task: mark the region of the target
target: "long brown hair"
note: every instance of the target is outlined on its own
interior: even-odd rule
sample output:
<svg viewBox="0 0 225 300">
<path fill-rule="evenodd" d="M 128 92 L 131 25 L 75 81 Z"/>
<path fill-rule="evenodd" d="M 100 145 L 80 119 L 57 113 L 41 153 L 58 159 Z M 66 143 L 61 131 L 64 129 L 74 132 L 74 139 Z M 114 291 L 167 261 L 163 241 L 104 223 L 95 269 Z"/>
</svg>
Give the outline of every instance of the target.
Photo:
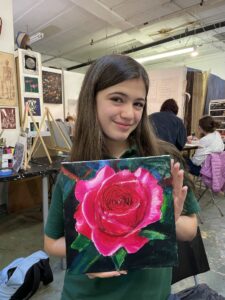
<svg viewBox="0 0 225 300">
<path fill-rule="evenodd" d="M 146 104 L 144 108 L 141 120 L 136 129 L 130 134 L 129 139 L 130 145 L 136 144 L 140 156 L 156 155 L 165 154 L 169 152 L 179 156 L 174 148 L 167 143 L 161 142 L 157 139 L 147 117 L 147 97 L 149 86 L 149 80 L 148 75 L 143 66 L 129 56 L 121 55 L 106 55 L 95 61 L 88 70 L 84 78 L 78 101 L 78 107 L 74 138 L 71 156 L 72 161 L 96 160 L 103 159 L 105 155 L 109 154 L 104 142 L 104 136 L 101 131 L 97 117 L 96 100 L 96 96 L 98 92 L 127 80 L 136 79 L 142 79 L 145 86 L 146 94 Z"/>
</svg>

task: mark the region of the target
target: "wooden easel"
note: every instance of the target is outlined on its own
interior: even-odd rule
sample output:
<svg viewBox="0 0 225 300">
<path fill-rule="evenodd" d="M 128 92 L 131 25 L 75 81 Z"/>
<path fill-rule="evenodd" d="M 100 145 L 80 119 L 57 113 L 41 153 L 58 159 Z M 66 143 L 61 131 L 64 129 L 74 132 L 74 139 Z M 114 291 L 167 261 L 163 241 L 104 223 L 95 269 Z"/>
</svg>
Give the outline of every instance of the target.
<svg viewBox="0 0 225 300">
<path fill-rule="evenodd" d="M 41 135 L 41 130 L 45 121 L 46 115 L 46 110 L 41 120 L 40 126 L 38 127 L 35 119 L 32 113 L 28 103 L 26 103 L 23 121 L 22 124 L 22 134 L 26 134 L 27 136 L 27 132 L 26 130 L 28 127 L 28 113 L 32 120 L 37 133 L 29 153 L 28 153 L 27 149 L 26 149 L 24 157 L 24 167 L 22 167 L 26 170 L 28 167 L 29 162 L 31 158 L 37 143 L 40 139 L 40 141 L 42 144 L 49 161 L 50 164 L 52 164 L 52 161 L 47 148 L 43 139 Z"/>
<path fill-rule="evenodd" d="M 51 134 L 51 136 L 50 134 L 51 144 L 54 146 L 49 147 L 49 149 L 59 151 L 66 152 L 70 152 L 71 150 L 71 146 L 68 142 L 66 138 L 64 133 L 55 120 L 48 108 L 46 106 L 45 111 L 45 113 L 47 117 L 48 122 L 49 130 Z M 55 127 L 62 138 L 66 146 L 67 147 L 61 147 L 57 146 L 56 142 L 54 138 L 54 130 L 52 125 L 52 121 L 54 123 Z"/>
</svg>

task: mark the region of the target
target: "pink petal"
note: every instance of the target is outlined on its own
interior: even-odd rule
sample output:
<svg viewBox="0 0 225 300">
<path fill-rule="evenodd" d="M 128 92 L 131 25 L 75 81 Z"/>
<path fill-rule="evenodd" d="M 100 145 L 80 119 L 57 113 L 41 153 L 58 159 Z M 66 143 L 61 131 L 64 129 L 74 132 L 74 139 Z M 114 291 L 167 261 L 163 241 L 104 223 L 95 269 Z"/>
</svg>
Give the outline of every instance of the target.
<svg viewBox="0 0 225 300">
<path fill-rule="evenodd" d="M 104 256 L 111 256 L 120 248 L 121 248 L 120 242 L 121 238 L 110 236 L 101 231 L 97 229 L 93 231 L 92 236 L 92 240 L 98 252 Z"/>
<path fill-rule="evenodd" d="M 95 204 L 96 198 L 96 191 L 93 191 L 89 193 L 84 198 L 84 200 L 81 205 L 82 205 L 82 209 L 83 217 L 86 221 L 90 227 L 95 227 L 96 225 L 96 220 L 95 216 L 96 210 L 96 202 Z"/>
<path fill-rule="evenodd" d="M 104 180 L 110 177 L 115 174 L 115 172 L 111 167 L 107 166 L 105 166 L 97 172 L 95 177 L 93 179 L 85 180 L 79 180 L 76 185 L 75 188 L 75 195 L 76 199 L 80 202 L 82 202 L 86 193 L 94 189 L 98 189 L 101 185 Z"/>
<path fill-rule="evenodd" d="M 74 214 L 74 219 L 75 217 L 76 221 L 75 227 L 77 232 L 91 239 L 91 234 L 92 230 L 91 229 L 83 217 L 83 213 L 82 212 L 80 204 Z"/>
<path fill-rule="evenodd" d="M 128 237 L 123 239 L 123 241 L 122 245 L 126 250 L 129 253 L 135 253 L 141 249 L 149 240 L 146 238 L 138 235 L 137 232 L 133 234 L 128 236 Z"/>
</svg>

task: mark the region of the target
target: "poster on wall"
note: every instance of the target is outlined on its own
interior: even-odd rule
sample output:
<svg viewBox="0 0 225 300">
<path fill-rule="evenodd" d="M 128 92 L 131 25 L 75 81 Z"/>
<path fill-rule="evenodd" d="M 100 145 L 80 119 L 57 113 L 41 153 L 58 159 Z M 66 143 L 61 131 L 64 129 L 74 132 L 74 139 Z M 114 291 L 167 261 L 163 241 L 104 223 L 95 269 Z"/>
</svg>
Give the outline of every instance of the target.
<svg viewBox="0 0 225 300">
<path fill-rule="evenodd" d="M 64 184 L 63 195 L 64 203 L 65 229 L 67 261 L 68 270 L 74 274 L 93 272 L 100 272 L 174 266 L 177 262 L 177 254 L 172 187 L 170 168 L 170 159 L 168 155 L 162 156 L 92 161 L 62 163 L 61 174 Z"/>
<path fill-rule="evenodd" d="M 45 103 L 58 104 L 62 104 L 62 77 L 60 73 L 51 72 L 47 71 L 42 71 L 43 92 L 43 102 Z"/>
<path fill-rule="evenodd" d="M 40 98 L 26 97 L 24 97 L 24 107 L 27 102 L 29 105 L 29 107 L 33 116 L 41 116 L 41 111 Z"/>
<path fill-rule="evenodd" d="M 1 108 L 1 128 L 4 129 L 16 129 L 16 119 L 15 108 Z"/>
<path fill-rule="evenodd" d="M 14 55 L 9 53 L 0 52 L 0 106 L 15 106 L 17 105 L 16 96 L 16 79 Z"/>
<path fill-rule="evenodd" d="M 30 77 L 26 76 L 24 78 L 24 91 L 30 93 L 39 93 L 38 78 L 34 77 Z"/>
</svg>

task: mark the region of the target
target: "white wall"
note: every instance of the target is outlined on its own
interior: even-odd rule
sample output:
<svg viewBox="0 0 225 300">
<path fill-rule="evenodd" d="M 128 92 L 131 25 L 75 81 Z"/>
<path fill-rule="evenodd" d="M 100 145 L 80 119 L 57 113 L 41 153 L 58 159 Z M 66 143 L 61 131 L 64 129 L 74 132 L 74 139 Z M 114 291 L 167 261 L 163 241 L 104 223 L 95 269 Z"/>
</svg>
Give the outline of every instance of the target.
<svg viewBox="0 0 225 300">
<path fill-rule="evenodd" d="M 13 53 L 14 51 L 14 39 L 13 20 L 12 1 L 13 0 L 0 0 L 0 11 L 1 9 L 0 18 L 1 16 L 3 22 L 2 31 L 0 38 L 0 51 L 9 53 Z"/>
<path fill-rule="evenodd" d="M 76 115 L 77 103 L 78 98 L 83 80 L 84 78 L 84 74 L 66 71 L 64 71 L 64 86 L 65 106 L 65 116 L 70 115 Z"/>
<path fill-rule="evenodd" d="M 1 13 L 0 15 L 2 19 L 3 24 L 0 39 L 0 50 L 1 52 L 14 53 L 14 38 L 13 19 L 12 0 L 0 0 L 0 5 Z M 14 146 L 19 134 L 19 116 L 18 105 L 16 108 L 16 129 L 6 129 L 4 132 L 2 137 L 6 138 L 6 142 L 8 146 Z M 18 102 L 18 97 L 17 99 L 17 104 Z"/>
</svg>

